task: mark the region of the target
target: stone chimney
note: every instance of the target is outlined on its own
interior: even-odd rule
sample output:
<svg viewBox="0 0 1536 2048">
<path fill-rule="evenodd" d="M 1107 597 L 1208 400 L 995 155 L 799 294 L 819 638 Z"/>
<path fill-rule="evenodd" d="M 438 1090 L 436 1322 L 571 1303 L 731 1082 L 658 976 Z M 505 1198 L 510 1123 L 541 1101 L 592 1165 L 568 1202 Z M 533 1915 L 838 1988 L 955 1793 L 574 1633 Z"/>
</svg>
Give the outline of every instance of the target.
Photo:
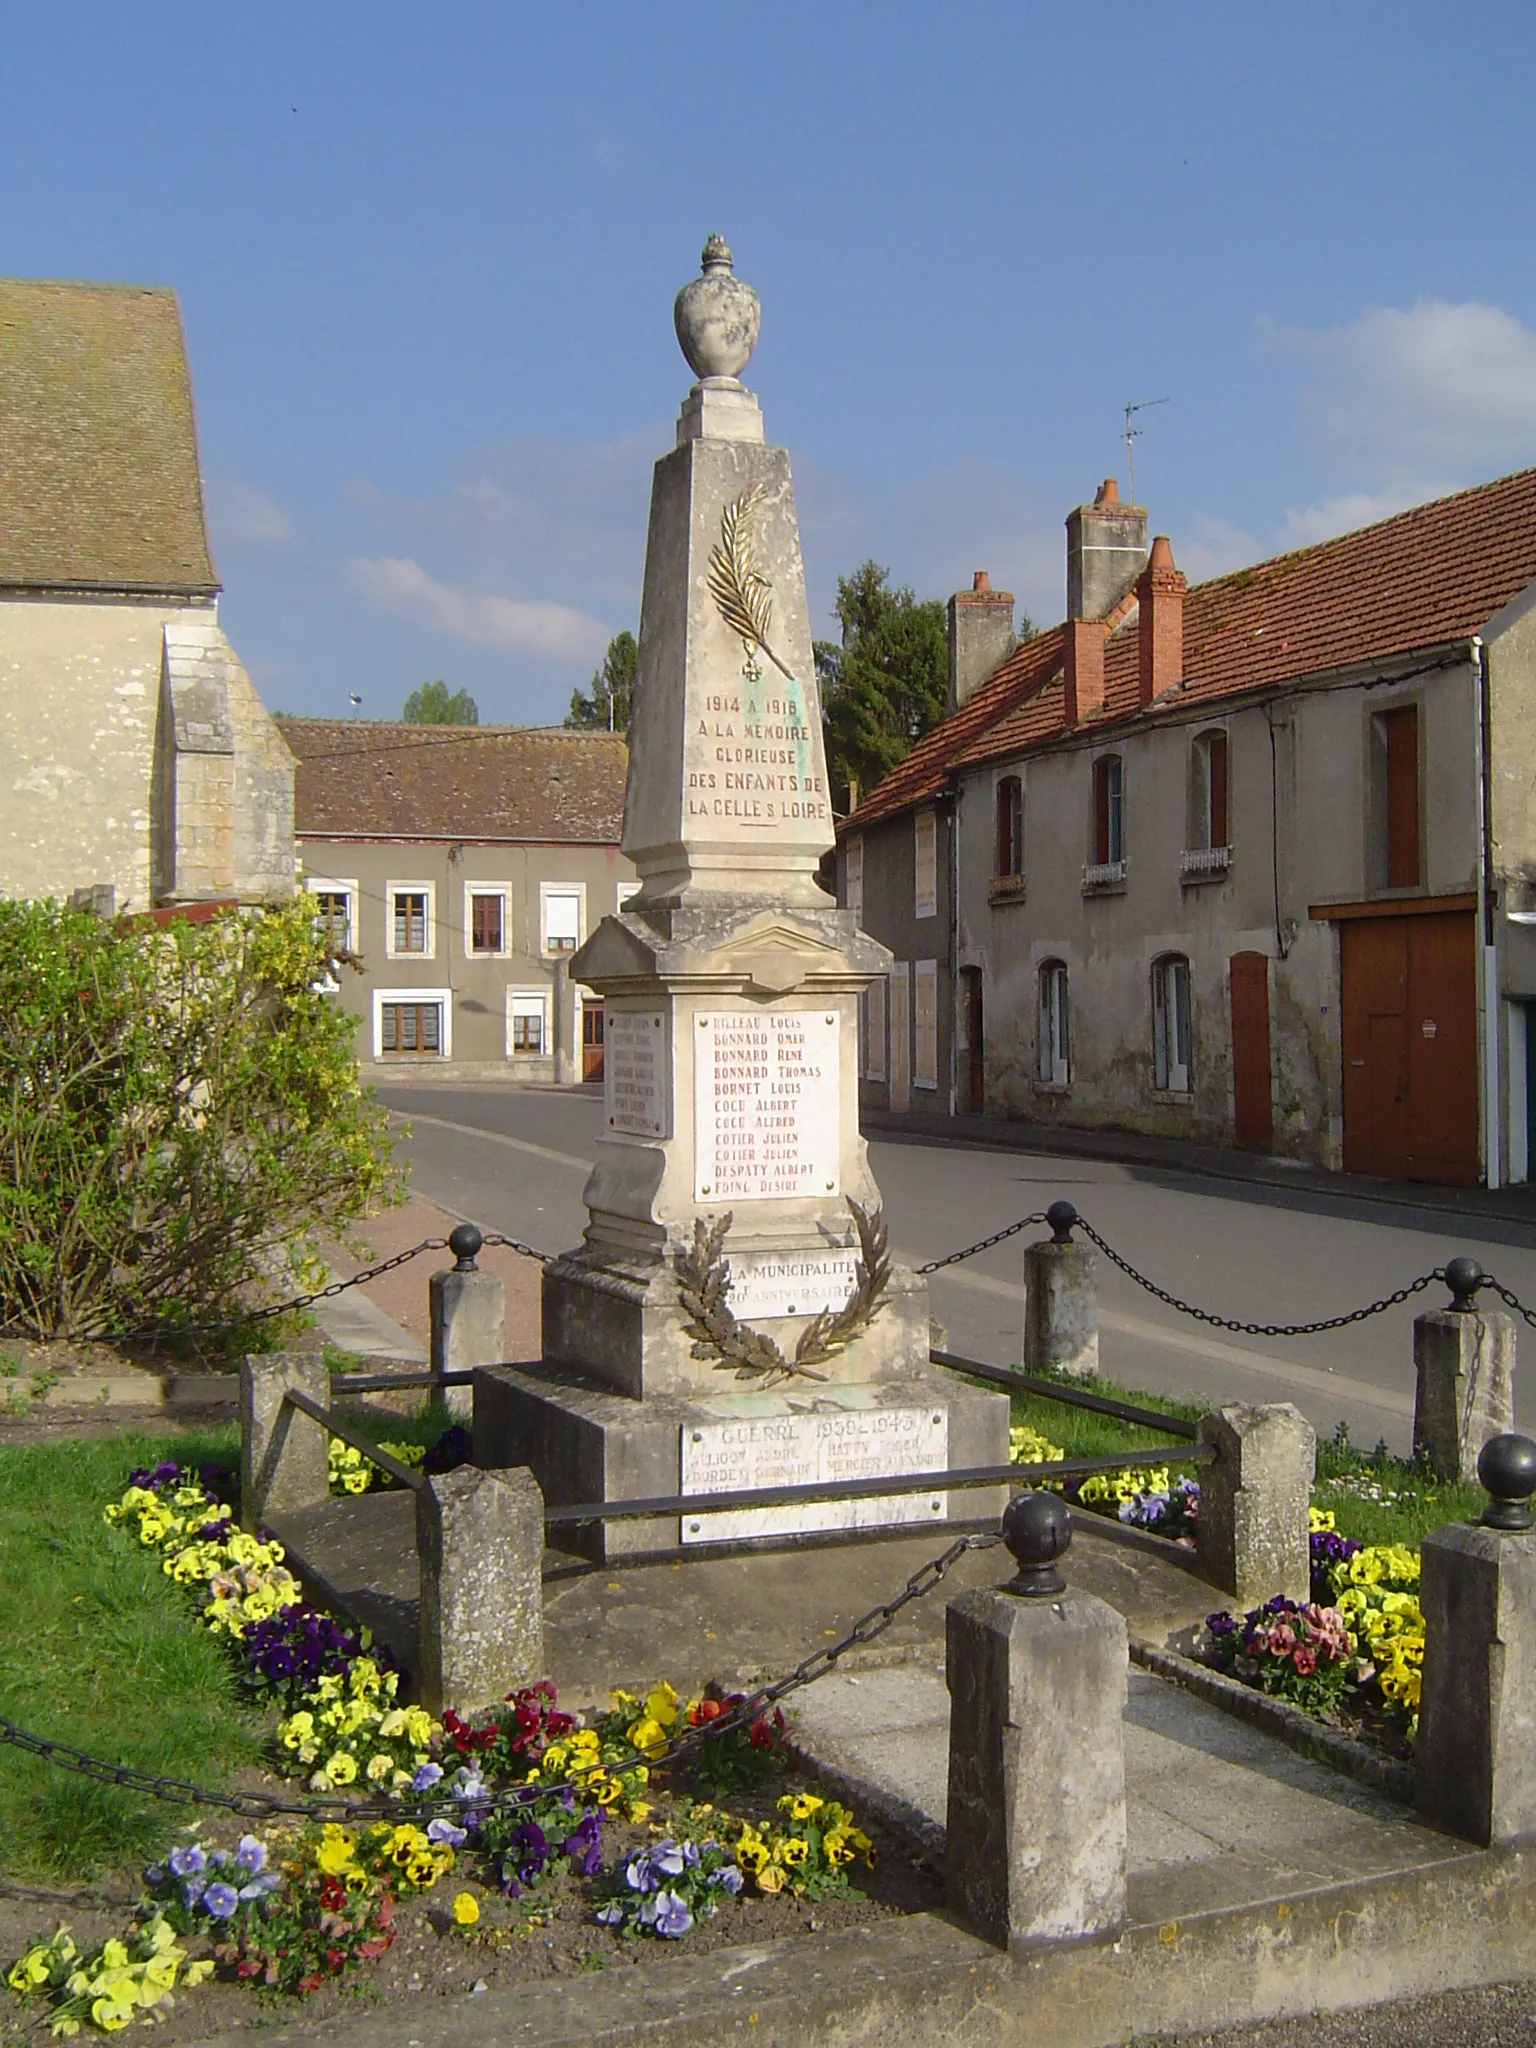
<svg viewBox="0 0 1536 2048">
<path fill-rule="evenodd" d="M 1091 506 L 1077 506 L 1067 517 L 1067 620 L 1104 619 L 1135 584 L 1146 562 L 1147 515 L 1144 509 L 1121 504 L 1115 478 L 1103 482 Z"/>
<path fill-rule="evenodd" d="M 956 592 L 948 602 L 949 710 L 961 708 L 982 684 L 990 678 L 1014 650 L 1016 643 L 1013 619 L 1013 594 L 992 589 L 987 570 L 976 570 L 971 591 Z"/>
<path fill-rule="evenodd" d="M 1067 725 L 1075 725 L 1094 714 L 1102 707 L 1105 693 L 1105 643 L 1108 629 L 1100 619 L 1069 618 L 1065 626 L 1064 659 L 1064 713 Z"/>
<path fill-rule="evenodd" d="M 1168 537 L 1155 537 L 1150 557 L 1135 586 L 1138 604 L 1138 703 L 1146 707 L 1183 678 L 1183 608 L 1188 579 L 1176 568 Z"/>
</svg>

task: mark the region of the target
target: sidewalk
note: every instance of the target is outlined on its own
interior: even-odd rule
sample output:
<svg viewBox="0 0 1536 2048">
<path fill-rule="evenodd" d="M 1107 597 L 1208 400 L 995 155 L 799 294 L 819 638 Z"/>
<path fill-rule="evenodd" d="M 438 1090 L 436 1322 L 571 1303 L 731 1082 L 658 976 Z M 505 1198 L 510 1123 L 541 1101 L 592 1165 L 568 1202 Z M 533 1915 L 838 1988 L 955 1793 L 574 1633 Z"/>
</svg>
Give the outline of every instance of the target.
<svg viewBox="0 0 1536 2048">
<path fill-rule="evenodd" d="M 1364 1176 L 1329 1172 L 1276 1156 L 1104 1129 L 1086 1130 L 967 1114 L 946 1115 L 922 1111 L 894 1112 L 864 1108 L 860 1118 L 863 1134 L 910 1142 L 980 1148 L 1124 1165 L 1154 1175 L 1206 1177 L 1348 1202 L 1432 1211 L 1444 1215 L 1510 1222 L 1536 1228 L 1536 1182 L 1524 1182 L 1495 1191 L 1382 1180 Z"/>
</svg>

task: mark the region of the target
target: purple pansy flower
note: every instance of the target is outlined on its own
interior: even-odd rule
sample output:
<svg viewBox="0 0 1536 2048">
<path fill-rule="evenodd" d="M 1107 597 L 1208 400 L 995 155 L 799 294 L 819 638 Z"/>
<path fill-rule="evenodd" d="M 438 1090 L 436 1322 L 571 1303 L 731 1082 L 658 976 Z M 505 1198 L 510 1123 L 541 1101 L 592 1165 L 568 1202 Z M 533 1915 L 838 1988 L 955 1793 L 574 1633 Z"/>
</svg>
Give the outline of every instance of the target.
<svg viewBox="0 0 1536 2048">
<path fill-rule="evenodd" d="M 455 1848 L 460 1847 L 467 1838 L 467 1830 L 454 1824 L 445 1818 L 440 1817 L 432 1820 L 427 1827 L 426 1832 L 429 1840 L 435 1843 L 442 1843 Z"/>
<path fill-rule="evenodd" d="M 708 1882 L 723 1889 L 732 1896 L 739 1895 L 743 1886 L 743 1875 L 740 1869 L 734 1862 L 720 1867 L 709 1874 Z"/>
<path fill-rule="evenodd" d="M 208 1885 L 202 1896 L 202 1905 L 214 1917 L 221 1920 L 227 1920 L 233 1915 L 239 1905 L 239 1895 L 234 1887 L 222 1881 L 214 1881 Z"/>
<path fill-rule="evenodd" d="M 235 1851 L 234 1860 L 240 1869 L 253 1876 L 265 1869 L 268 1858 L 267 1846 L 257 1837 L 247 1834 L 240 1838 Z"/>
<path fill-rule="evenodd" d="M 208 1867 L 208 1858 L 206 1852 L 196 1844 L 186 1847 L 173 1849 L 167 1859 L 170 1870 L 178 1877 L 187 1878 L 205 1871 Z"/>
<path fill-rule="evenodd" d="M 641 1907 L 641 1918 L 644 1923 L 651 1925 L 657 1935 L 667 1938 L 680 1938 L 691 1930 L 694 1924 L 693 1915 L 686 1902 L 679 1894 L 666 1890 L 660 1890 Z"/>
<path fill-rule="evenodd" d="M 444 1775 L 441 1766 L 435 1762 L 429 1761 L 418 1766 L 412 1777 L 412 1789 L 419 1792 L 426 1791 L 438 1783 Z"/>
</svg>

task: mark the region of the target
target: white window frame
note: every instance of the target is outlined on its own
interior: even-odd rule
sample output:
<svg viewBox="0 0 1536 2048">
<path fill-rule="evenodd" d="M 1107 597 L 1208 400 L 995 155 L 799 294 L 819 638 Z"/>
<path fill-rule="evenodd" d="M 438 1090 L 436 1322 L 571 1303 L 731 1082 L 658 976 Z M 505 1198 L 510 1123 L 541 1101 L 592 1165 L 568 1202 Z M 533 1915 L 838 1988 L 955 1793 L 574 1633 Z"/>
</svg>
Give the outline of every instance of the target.
<svg viewBox="0 0 1536 2048">
<path fill-rule="evenodd" d="M 550 992 L 548 988 L 521 988 L 508 985 L 505 998 L 505 1051 L 507 1059 L 524 1060 L 551 1057 Z M 539 1053 L 514 1048 L 514 1017 L 534 1014 L 535 1006 L 541 1019 L 541 1044 Z"/>
<path fill-rule="evenodd" d="M 434 882 L 419 879 L 391 880 L 386 881 L 384 894 L 385 940 L 385 956 L 392 960 L 434 960 L 437 948 L 437 922 Z M 421 951 L 397 948 L 395 944 L 395 896 L 404 893 L 424 894 L 426 907 L 424 947 Z"/>
<path fill-rule="evenodd" d="M 1042 1085 L 1063 1088 L 1070 1084 L 1070 986 L 1067 962 L 1053 957 L 1041 963 L 1038 972 L 1037 1079 Z"/>
<path fill-rule="evenodd" d="M 303 884 L 305 891 L 312 894 L 323 892 L 347 896 L 346 924 L 341 937 L 342 948 L 349 951 L 359 950 L 357 944 L 360 892 L 358 879 L 306 874 Z"/>
<path fill-rule="evenodd" d="M 439 1054 L 432 1056 L 445 1061 L 452 1059 L 453 990 L 445 987 L 397 987 L 373 990 L 372 995 L 372 1045 L 374 1062 L 398 1059 L 399 1055 L 385 1055 L 382 1044 L 382 1023 L 384 1006 L 389 1003 L 426 1004 L 436 1002 L 441 1010 Z"/>
<path fill-rule="evenodd" d="M 1159 956 L 1153 963 L 1153 1014 L 1154 1086 L 1162 1091 L 1184 1096 L 1191 1092 L 1192 1058 L 1192 994 L 1188 957 L 1172 953 Z M 1179 983 L 1183 983 L 1183 1003 L 1179 1003 Z"/>
<path fill-rule="evenodd" d="M 914 864 L 914 917 L 920 919 L 935 916 L 937 912 L 937 817 L 933 807 L 925 807 L 914 814 L 913 826 Z"/>
<path fill-rule="evenodd" d="M 551 958 L 568 958 L 584 941 L 586 934 L 586 885 L 582 882 L 552 882 L 540 881 L 540 914 L 539 937 L 541 955 Z M 576 935 L 575 946 L 552 948 L 549 942 L 548 906 L 552 896 L 561 898 L 575 896 L 577 902 Z"/>
<path fill-rule="evenodd" d="M 616 911 L 622 913 L 626 906 L 640 891 L 642 884 L 639 879 L 633 880 L 620 880 L 616 885 Z"/>
<path fill-rule="evenodd" d="M 873 980 L 865 992 L 866 1029 L 865 1034 L 865 1077 L 870 1080 L 883 1082 L 887 1077 L 888 1016 L 887 979 L 882 975 Z"/>
<path fill-rule="evenodd" d="M 938 1086 L 938 1047 L 939 1029 L 937 975 L 937 960 L 927 959 L 914 963 L 913 1004 L 914 1052 L 912 1082 L 915 1089 L 936 1090 Z"/>
<path fill-rule="evenodd" d="M 862 928 L 864 915 L 864 842 L 861 834 L 847 839 L 845 846 L 845 886 L 846 908 L 852 912 L 856 925 Z"/>
<path fill-rule="evenodd" d="M 465 958 L 469 960 L 506 959 L 512 955 L 511 904 L 511 886 L 502 882 L 466 880 L 463 887 L 463 945 Z M 501 901 L 501 928 L 502 942 L 499 948 L 481 951 L 474 948 L 473 903 L 476 897 L 499 897 Z"/>
</svg>

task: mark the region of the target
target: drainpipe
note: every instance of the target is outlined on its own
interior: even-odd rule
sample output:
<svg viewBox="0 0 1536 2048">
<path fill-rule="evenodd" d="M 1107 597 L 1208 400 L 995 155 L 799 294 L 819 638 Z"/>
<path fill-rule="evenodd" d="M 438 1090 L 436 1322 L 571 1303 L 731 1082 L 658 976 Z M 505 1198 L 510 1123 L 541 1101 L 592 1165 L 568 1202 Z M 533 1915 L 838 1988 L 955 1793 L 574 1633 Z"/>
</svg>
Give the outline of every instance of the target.
<svg viewBox="0 0 1536 2048">
<path fill-rule="evenodd" d="M 1498 1023 L 1499 1019 L 1498 962 L 1493 913 L 1489 723 L 1490 710 L 1488 650 L 1481 635 L 1473 635 L 1469 646 L 1475 674 L 1475 709 L 1474 730 L 1477 803 L 1477 959 L 1479 970 L 1479 1006 L 1482 1028 L 1482 1114 L 1485 1184 L 1491 1191 L 1501 1187 L 1501 1115 Z"/>
<path fill-rule="evenodd" d="M 951 1012 L 948 1049 L 948 1114 L 952 1119 L 957 1113 L 958 1087 L 958 1046 L 960 1007 L 959 950 L 959 876 L 960 798 L 958 790 L 949 803 L 948 862 L 948 965 L 951 996 Z"/>
</svg>

